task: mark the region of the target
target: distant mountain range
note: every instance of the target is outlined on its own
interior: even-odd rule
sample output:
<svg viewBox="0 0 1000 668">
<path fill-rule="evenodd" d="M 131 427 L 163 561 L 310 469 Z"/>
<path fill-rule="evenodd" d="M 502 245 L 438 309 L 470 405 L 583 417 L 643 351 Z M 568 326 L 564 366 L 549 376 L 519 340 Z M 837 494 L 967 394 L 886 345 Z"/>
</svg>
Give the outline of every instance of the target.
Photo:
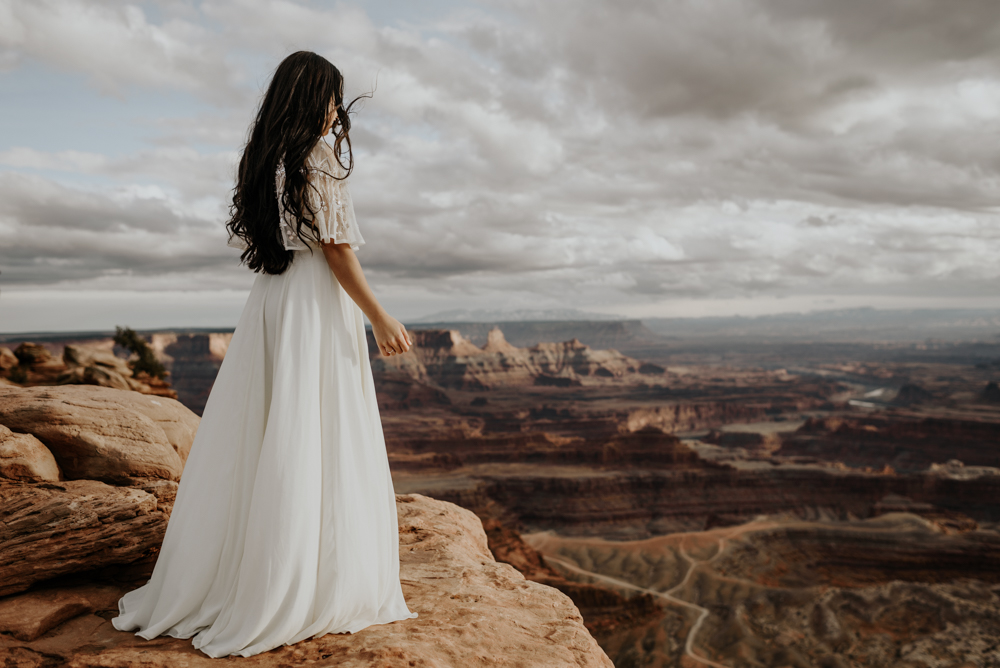
<svg viewBox="0 0 1000 668">
<path fill-rule="evenodd" d="M 853 308 L 805 313 L 790 313 L 750 317 L 644 318 L 643 323 L 656 334 L 674 339 L 732 339 L 768 341 L 861 342 L 922 342 L 928 340 L 955 341 L 987 341 L 993 343 L 1000 341 L 1000 310 L 970 309 L 936 309 L 888 310 L 869 308 Z"/>
</svg>

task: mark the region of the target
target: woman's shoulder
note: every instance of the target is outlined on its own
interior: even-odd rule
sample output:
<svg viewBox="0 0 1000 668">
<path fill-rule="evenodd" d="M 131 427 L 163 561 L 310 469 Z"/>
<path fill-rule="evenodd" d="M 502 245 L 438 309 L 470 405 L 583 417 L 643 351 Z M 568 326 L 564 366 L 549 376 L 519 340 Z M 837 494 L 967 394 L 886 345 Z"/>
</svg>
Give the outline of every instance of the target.
<svg viewBox="0 0 1000 668">
<path fill-rule="evenodd" d="M 342 178 L 345 172 L 344 168 L 340 165 L 333 148 L 322 136 L 317 142 L 311 151 L 307 159 L 307 166 L 330 174 L 338 178 Z"/>
</svg>

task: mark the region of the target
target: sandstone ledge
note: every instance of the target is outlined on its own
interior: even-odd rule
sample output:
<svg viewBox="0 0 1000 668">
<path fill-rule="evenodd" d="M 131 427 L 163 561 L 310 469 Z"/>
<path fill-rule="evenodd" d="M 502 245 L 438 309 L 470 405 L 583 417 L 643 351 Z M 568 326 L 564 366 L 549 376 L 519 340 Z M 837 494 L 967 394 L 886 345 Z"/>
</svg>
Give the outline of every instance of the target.
<svg viewBox="0 0 1000 668">
<path fill-rule="evenodd" d="M 110 486 L 95 480 L 75 480 L 56 483 L 31 484 L 0 482 L 0 596 L 23 591 L 36 582 L 111 565 L 130 564 L 157 550 L 165 532 L 168 516 L 158 505 L 156 496 L 143 490 Z"/>
<path fill-rule="evenodd" d="M 416 494 L 397 496 L 400 540 L 401 580 L 408 605 L 420 617 L 391 624 L 373 626 L 354 634 L 330 634 L 247 658 L 210 659 L 191 646 L 190 640 L 162 637 L 149 641 L 114 629 L 109 620 L 117 614 L 116 599 L 127 587 L 109 596 L 107 587 L 84 586 L 61 597 L 47 598 L 36 593 L 24 594 L 24 609 L 43 621 L 21 620 L 35 632 L 17 628 L 0 629 L 0 661 L 13 668 L 69 665 L 76 668 L 142 666 L 146 667 L 255 666 L 319 665 L 439 668 L 484 666 L 613 667 L 609 659 L 586 629 L 578 609 L 569 598 L 557 590 L 525 579 L 513 566 L 496 562 L 489 550 L 481 521 L 474 513 L 449 503 Z M 59 620 L 71 604 L 84 613 L 58 624 L 32 641 L 18 640 L 34 636 L 46 619 Z M 9 597 L 0 606 L 16 605 L 17 597 Z M 46 610 L 46 599 L 59 609 Z"/>
</svg>

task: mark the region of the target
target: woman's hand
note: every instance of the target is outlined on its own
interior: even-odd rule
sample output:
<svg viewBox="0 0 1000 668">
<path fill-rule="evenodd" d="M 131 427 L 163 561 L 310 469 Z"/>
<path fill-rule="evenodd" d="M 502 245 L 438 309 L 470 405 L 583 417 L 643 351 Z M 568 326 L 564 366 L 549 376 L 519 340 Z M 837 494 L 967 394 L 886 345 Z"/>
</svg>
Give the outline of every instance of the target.
<svg viewBox="0 0 1000 668">
<path fill-rule="evenodd" d="M 377 344 L 383 355 L 388 356 L 409 351 L 412 344 L 408 333 L 399 321 L 386 314 L 372 321 L 372 331 Z"/>
<path fill-rule="evenodd" d="M 322 248 L 330 269 L 342 287 L 364 313 L 372 324 L 373 335 L 382 354 L 388 356 L 408 351 L 412 345 L 411 339 L 401 323 L 390 316 L 379 304 L 368 285 L 356 256 L 349 243 L 323 243 Z"/>
</svg>

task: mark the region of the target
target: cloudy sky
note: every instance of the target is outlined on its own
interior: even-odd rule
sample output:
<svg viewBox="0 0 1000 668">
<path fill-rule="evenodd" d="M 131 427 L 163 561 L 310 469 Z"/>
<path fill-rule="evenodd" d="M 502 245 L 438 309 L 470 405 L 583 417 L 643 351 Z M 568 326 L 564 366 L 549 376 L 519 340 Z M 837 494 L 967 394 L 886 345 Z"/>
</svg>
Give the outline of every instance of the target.
<svg viewBox="0 0 1000 668">
<path fill-rule="evenodd" d="M 865 305 L 887 308 L 1000 306 L 1000 9 L 994 0 L 561 0 L 300 2 L 256 0 L 171 0 L 143 3 L 91 0 L 0 0 L 0 331 L 234 325 L 254 277 L 225 243 L 224 225 L 234 170 L 255 105 L 278 61 L 293 50 L 313 49 L 343 70 L 350 96 L 376 88 L 353 122 L 357 167 L 349 182 L 366 244 L 358 254 L 376 292 L 389 310 L 403 320 L 452 309 L 578 309 L 638 317 L 772 313 Z"/>
</svg>

